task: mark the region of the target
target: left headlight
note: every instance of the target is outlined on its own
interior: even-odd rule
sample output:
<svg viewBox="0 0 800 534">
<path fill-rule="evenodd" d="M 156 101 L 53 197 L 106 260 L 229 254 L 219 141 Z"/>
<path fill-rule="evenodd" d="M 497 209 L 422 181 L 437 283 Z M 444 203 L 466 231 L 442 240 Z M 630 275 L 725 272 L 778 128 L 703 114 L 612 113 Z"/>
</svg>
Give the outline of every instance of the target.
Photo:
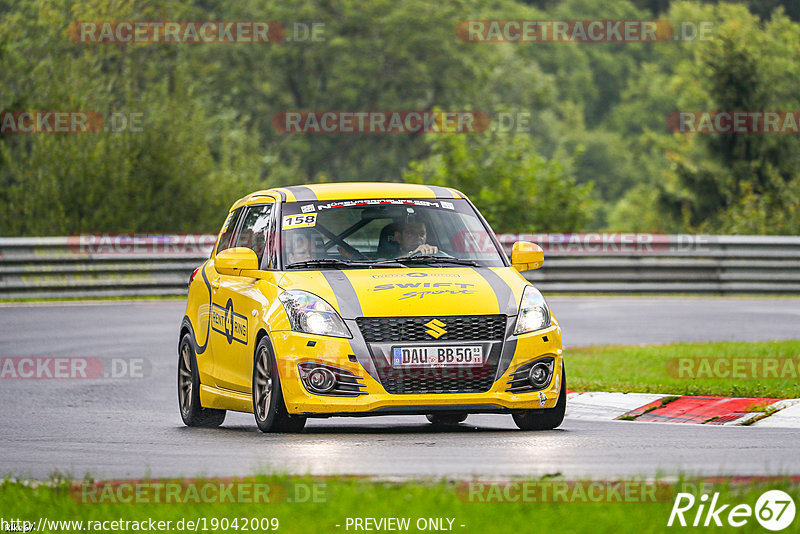
<svg viewBox="0 0 800 534">
<path fill-rule="evenodd" d="M 344 322 L 335 309 L 323 299 L 309 292 L 298 290 L 290 290 L 280 294 L 278 298 L 282 303 L 288 315 L 292 330 L 305 333 L 338 337 L 351 338 L 352 336 Z"/>
<path fill-rule="evenodd" d="M 549 327 L 551 323 L 550 311 L 541 293 L 534 286 L 526 286 L 523 294 L 515 328 L 514 333 L 516 335 L 527 333 Z"/>
</svg>

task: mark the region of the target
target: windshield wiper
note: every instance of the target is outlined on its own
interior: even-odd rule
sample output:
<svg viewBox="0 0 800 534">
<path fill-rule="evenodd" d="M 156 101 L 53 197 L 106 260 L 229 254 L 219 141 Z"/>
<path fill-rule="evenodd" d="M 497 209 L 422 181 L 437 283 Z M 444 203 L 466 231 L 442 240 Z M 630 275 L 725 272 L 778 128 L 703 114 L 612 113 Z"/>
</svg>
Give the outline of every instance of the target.
<svg viewBox="0 0 800 534">
<path fill-rule="evenodd" d="M 327 258 L 325 259 L 318 259 L 295 262 L 285 266 L 286 269 L 296 268 L 311 267 L 317 266 L 322 267 L 328 266 L 333 267 L 344 267 L 361 266 L 356 263 L 344 260 Z"/>
<path fill-rule="evenodd" d="M 360 268 L 389 267 L 398 266 L 402 267 L 404 266 L 395 260 L 387 260 L 384 262 L 372 262 L 368 260 L 344 260 L 338 259 L 326 258 L 322 259 L 308 260 L 289 264 L 284 267 L 287 269 L 309 267 L 349 267 Z"/>
<path fill-rule="evenodd" d="M 437 256 L 433 255 L 418 255 L 414 256 L 403 257 L 393 260 L 404 264 L 412 263 L 426 263 L 430 264 L 447 263 L 479 267 L 481 266 L 479 263 L 473 260 L 450 257 Z"/>
<path fill-rule="evenodd" d="M 285 266 L 286 269 L 313 267 L 335 267 L 340 268 L 344 267 L 365 268 L 383 267 L 383 268 L 399 266 L 404 267 L 408 264 L 435 264 L 448 263 L 453 264 L 479 267 L 481 265 L 473 260 L 429 255 L 416 255 L 418 256 L 403 257 L 392 259 L 374 261 L 366 260 L 350 260 L 352 261 L 331 258 L 310 260 L 292 263 Z"/>
<path fill-rule="evenodd" d="M 403 268 L 404 266 L 399 259 L 387 259 L 383 260 L 357 260 L 352 263 L 365 267 L 369 268 L 378 267 L 387 267 L 389 268 L 398 266 Z"/>
</svg>

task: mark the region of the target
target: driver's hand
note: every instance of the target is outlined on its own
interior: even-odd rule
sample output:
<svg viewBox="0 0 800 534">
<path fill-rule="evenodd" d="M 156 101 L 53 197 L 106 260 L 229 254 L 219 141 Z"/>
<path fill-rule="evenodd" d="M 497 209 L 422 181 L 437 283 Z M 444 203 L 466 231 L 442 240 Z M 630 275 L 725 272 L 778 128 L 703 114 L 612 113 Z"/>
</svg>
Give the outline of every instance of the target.
<svg viewBox="0 0 800 534">
<path fill-rule="evenodd" d="M 432 255 L 438 253 L 438 247 L 432 245 L 426 244 L 422 244 L 408 254 L 410 255 L 414 254 L 427 255 Z"/>
</svg>

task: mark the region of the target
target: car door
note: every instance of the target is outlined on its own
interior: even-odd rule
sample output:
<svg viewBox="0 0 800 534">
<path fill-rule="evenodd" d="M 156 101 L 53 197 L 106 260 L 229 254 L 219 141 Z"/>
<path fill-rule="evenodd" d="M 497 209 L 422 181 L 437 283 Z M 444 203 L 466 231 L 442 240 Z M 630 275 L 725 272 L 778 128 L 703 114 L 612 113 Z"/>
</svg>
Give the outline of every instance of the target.
<svg viewBox="0 0 800 534">
<path fill-rule="evenodd" d="M 205 290 L 189 294 L 190 303 L 187 307 L 187 313 L 193 327 L 195 339 L 195 349 L 198 367 L 203 382 L 215 385 L 213 345 L 212 340 L 214 332 L 211 327 L 214 291 L 211 285 L 218 275 L 214 268 L 213 258 L 218 252 L 230 247 L 230 242 L 244 212 L 244 208 L 238 208 L 229 213 L 221 229 L 211 260 L 204 263 L 195 278 L 205 286 Z M 212 381 L 208 381 L 207 377 L 211 377 Z"/>
<path fill-rule="evenodd" d="M 215 381 L 218 387 L 246 393 L 250 391 L 255 337 L 254 326 L 258 312 L 262 307 L 263 297 L 260 293 L 257 278 L 221 274 L 215 270 L 214 277 L 211 281 L 212 291 L 211 323 Z M 267 231 L 273 203 L 246 206 L 241 221 L 226 248 L 241 247 L 251 248 L 259 258 L 259 265 L 263 257 L 267 239 Z"/>
</svg>

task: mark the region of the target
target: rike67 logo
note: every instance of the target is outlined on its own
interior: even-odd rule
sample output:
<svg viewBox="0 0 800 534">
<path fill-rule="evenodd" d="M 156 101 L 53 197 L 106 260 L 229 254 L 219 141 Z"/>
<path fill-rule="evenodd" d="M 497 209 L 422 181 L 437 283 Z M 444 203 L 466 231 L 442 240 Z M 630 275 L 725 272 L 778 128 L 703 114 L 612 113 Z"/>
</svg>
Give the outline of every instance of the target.
<svg viewBox="0 0 800 534">
<path fill-rule="evenodd" d="M 793 523 L 796 512 L 795 503 L 791 496 L 782 490 L 769 490 L 762 494 L 758 499 L 754 507 L 747 504 L 739 504 L 735 505 L 720 502 L 720 494 L 715 492 L 710 499 L 708 494 L 703 494 L 697 499 L 692 493 L 678 493 L 668 520 L 667 527 L 678 526 L 708 527 L 712 525 L 720 527 L 727 526 L 738 528 L 747 524 L 753 517 L 764 528 L 771 531 L 782 531 Z"/>
</svg>

